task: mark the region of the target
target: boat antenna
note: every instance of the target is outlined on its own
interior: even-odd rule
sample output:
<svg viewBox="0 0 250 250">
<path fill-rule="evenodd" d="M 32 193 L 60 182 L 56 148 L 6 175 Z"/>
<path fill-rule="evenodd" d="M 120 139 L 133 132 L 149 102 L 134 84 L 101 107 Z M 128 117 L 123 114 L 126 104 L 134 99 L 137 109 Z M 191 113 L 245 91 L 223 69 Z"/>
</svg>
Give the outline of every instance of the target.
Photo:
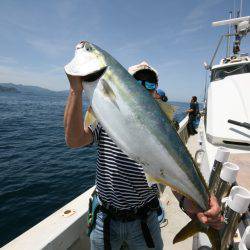
<svg viewBox="0 0 250 250">
<path fill-rule="evenodd" d="M 218 27 L 216 26 L 230 25 L 234 25 L 235 27 L 235 33 L 233 34 L 229 34 L 230 37 L 231 36 L 235 36 L 235 39 L 233 47 L 233 51 L 234 55 L 236 55 L 238 54 L 240 50 L 240 46 L 241 40 L 244 36 L 246 36 L 249 31 L 250 33 L 250 16 L 246 16 L 244 17 L 240 17 L 226 20 L 215 22 L 212 23 L 213 26 Z M 238 12 L 238 16 L 240 13 L 241 12 Z M 227 37 L 228 35 L 228 34 L 226 35 Z M 211 63 L 210 66 L 212 66 Z"/>
<path fill-rule="evenodd" d="M 205 78 L 205 83 L 204 92 L 203 101 L 206 108 L 207 93 L 207 89 L 208 77 L 208 72 L 206 69 Z"/>
<path fill-rule="evenodd" d="M 211 25 L 215 27 L 220 26 L 229 25 L 227 34 L 221 36 L 217 46 L 210 63 L 209 66 L 206 62 L 204 65 L 206 70 L 211 70 L 212 68 L 213 63 L 218 51 L 224 37 L 227 37 L 227 45 L 226 57 L 227 59 L 230 55 L 230 41 L 231 36 L 234 36 L 235 38 L 233 49 L 234 56 L 237 56 L 240 50 L 240 47 L 241 39 L 245 36 L 250 32 L 250 16 L 241 17 L 242 13 L 243 0 L 241 0 L 240 6 L 240 10 L 238 11 L 237 12 L 237 18 L 232 18 L 233 15 L 235 17 L 236 13 L 235 12 L 235 0 L 234 1 L 234 9 L 233 13 L 229 12 L 231 17 L 227 20 L 219 21 L 211 23 L 213 24 Z M 231 34 L 231 27 L 233 24 L 235 28 L 235 32 Z"/>
<path fill-rule="evenodd" d="M 235 5 L 236 7 L 235 1 L 237 0 L 234 0 L 234 4 L 233 13 L 233 18 L 237 17 L 236 16 L 236 14 L 235 7 L 236 9 Z"/>
<path fill-rule="evenodd" d="M 242 14 L 242 10 L 243 4 L 243 0 L 241 0 L 240 7 L 240 11 L 239 15 L 241 18 Z"/>
<path fill-rule="evenodd" d="M 231 29 L 231 25 L 230 23 L 228 27 L 227 42 L 227 46 L 226 57 L 228 58 L 230 55 L 230 50 L 231 36 L 230 37 Z M 229 19 L 232 19 L 232 11 L 230 11 L 229 14 Z"/>
</svg>

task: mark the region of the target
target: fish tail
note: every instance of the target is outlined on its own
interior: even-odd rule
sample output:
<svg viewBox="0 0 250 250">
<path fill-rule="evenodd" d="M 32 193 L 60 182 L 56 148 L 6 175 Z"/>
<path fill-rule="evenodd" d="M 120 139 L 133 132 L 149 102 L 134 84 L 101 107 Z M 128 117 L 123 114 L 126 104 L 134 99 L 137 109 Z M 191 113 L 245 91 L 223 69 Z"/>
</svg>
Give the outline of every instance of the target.
<svg viewBox="0 0 250 250">
<path fill-rule="evenodd" d="M 221 240 L 220 235 L 218 230 L 214 229 L 203 224 L 197 219 L 193 219 L 185 226 L 180 230 L 174 238 L 173 242 L 174 244 L 178 242 L 182 241 L 190 237 L 195 235 L 197 233 L 201 232 L 206 233 L 212 245 L 212 249 L 215 250 L 220 250 L 221 248 Z"/>
</svg>

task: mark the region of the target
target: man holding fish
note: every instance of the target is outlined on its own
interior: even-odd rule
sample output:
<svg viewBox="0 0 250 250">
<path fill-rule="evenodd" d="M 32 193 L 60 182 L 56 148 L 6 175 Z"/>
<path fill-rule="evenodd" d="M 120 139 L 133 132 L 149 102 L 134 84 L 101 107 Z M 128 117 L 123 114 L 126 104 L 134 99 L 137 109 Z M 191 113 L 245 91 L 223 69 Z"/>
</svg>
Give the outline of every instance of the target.
<svg viewBox="0 0 250 250">
<path fill-rule="evenodd" d="M 73 148 L 86 146 L 96 142 L 98 146 L 98 152 L 96 182 L 98 199 L 101 205 L 98 211 L 94 227 L 90 235 L 91 243 L 91 249 L 120 249 L 123 242 L 127 243 L 130 249 L 146 249 L 150 248 L 159 249 L 163 248 L 159 225 L 157 218 L 158 201 L 155 190 L 148 186 L 144 171 L 156 181 L 170 186 L 179 193 L 189 198 L 184 199 L 181 195 L 177 194 L 182 203 L 185 210 L 193 219 L 184 231 L 180 233 L 175 241 L 179 241 L 191 236 L 190 231 L 195 233 L 200 230 L 207 233 L 216 249 L 219 249 L 219 241 L 217 231 L 212 228 L 219 229 L 221 221 L 220 209 L 215 198 L 211 195 L 202 176 L 169 120 L 156 102 L 146 90 L 140 86 L 132 76 L 113 58 L 109 54 L 93 44 L 83 41 L 77 45 L 74 59 L 64 67 L 70 83 L 70 92 L 64 118 L 66 143 Z M 88 98 L 98 123 L 95 129 L 91 126 L 83 127 L 82 98 L 83 89 Z M 152 84 L 152 79 L 145 79 L 150 83 Z"/>
</svg>

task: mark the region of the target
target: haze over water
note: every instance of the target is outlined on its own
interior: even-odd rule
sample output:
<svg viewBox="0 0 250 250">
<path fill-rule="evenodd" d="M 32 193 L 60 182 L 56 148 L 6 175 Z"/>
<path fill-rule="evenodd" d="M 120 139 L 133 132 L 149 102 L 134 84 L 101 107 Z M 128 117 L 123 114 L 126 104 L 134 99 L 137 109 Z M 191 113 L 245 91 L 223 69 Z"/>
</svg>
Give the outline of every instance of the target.
<svg viewBox="0 0 250 250">
<path fill-rule="evenodd" d="M 94 185 L 95 175 L 96 147 L 94 146 L 77 149 L 71 149 L 66 146 L 64 137 L 63 118 L 67 94 L 53 92 L 50 94 L 41 94 L 37 95 L 18 93 L 0 93 L 0 169 L 1 173 L 0 178 L 0 226 L 1 230 L 0 239 L 0 247 L 5 244 L 42 220 L 67 203 Z M 184 110 L 188 108 L 188 103 L 172 103 L 178 107 L 176 118 L 179 121 L 185 117 Z"/>
</svg>

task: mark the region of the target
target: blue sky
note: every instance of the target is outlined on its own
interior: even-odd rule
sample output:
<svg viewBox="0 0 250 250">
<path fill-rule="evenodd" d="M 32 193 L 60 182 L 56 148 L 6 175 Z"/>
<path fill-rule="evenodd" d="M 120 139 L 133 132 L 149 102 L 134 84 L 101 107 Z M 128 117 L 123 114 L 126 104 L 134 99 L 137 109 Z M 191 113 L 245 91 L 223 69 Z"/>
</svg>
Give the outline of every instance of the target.
<svg viewBox="0 0 250 250">
<path fill-rule="evenodd" d="M 111 0 L 45 0 L 41 1 L 27 0 L 0 0 L 0 82 L 9 82 L 40 86 L 54 90 L 61 90 L 68 89 L 68 84 L 64 71 L 63 66 L 70 61 L 73 56 L 75 44 L 83 39 L 98 45 L 107 51 L 126 67 L 146 60 L 159 72 L 160 88 L 166 91 L 170 100 L 185 101 L 189 100 L 192 95 L 202 96 L 204 88 L 205 72 L 202 65 L 204 61 L 209 61 L 216 46 L 221 33 L 226 31 L 227 27 L 214 28 L 210 26 L 212 21 L 226 19 L 229 11 L 234 9 L 234 5 L 239 6 L 240 0 L 160 0 L 156 1 L 148 0 L 133 1 Z M 250 4 L 243 0 L 243 15 L 250 15 Z M 249 39 L 247 39 L 244 47 L 249 50 Z"/>
</svg>

